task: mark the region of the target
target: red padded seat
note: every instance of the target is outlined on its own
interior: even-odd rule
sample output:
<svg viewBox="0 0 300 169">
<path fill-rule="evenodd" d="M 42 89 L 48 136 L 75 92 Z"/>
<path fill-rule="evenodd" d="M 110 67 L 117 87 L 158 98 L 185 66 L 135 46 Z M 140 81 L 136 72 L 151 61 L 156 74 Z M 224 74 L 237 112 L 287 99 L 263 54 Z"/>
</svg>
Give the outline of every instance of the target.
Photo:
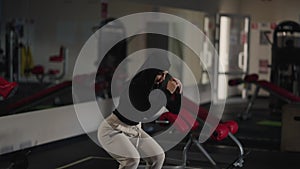
<svg viewBox="0 0 300 169">
<path fill-rule="evenodd" d="M 300 102 L 300 97 L 297 96 L 287 90 L 276 85 L 265 80 L 261 80 L 257 81 L 258 84 L 265 89 L 267 89 L 272 91 L 290 100 L 294 102 Z"/>
</svg>

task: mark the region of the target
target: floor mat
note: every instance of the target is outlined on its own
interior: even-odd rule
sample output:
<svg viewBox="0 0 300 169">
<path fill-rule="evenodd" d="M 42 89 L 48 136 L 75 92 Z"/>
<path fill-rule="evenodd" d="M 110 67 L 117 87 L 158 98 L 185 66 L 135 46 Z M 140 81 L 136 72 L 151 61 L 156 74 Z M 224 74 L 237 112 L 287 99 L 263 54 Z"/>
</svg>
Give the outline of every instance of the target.
<svg viewBox="0 0 300 169">
<path fill-rule="evenodd" d="M 91 169 L 108 168 L 118 168 L 118 164 L 115 160 L 111 158 L 101 157 L 94 157 L 90 156 L 92 157 L 87 157 L 77 161 L 75 161 L 69 164 L 62 166 L 55 169 Z"/>
<path fill-rule="evenodd" d="M 258 121 L 257 124 L 260 125 L 266 126 L 277 127 L 281 127 L 282 123 L 279 121 L 265 120 L 261 120 L 263 121 Z"/>
</svg>

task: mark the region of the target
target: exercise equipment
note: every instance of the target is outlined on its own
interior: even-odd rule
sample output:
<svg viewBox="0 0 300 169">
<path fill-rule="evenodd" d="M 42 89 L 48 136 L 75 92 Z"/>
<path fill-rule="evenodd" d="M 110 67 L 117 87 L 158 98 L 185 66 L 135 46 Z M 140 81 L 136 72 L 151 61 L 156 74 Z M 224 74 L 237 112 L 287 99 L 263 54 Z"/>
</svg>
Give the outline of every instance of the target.
<svg viewBox="0 0 300 169">
<path fill-rule="evenodd" d="M 9 98 L 14 95 L 17 90 L 18 86 L 19 85 L 15 82 L 9 82 L 4 79 L 5 78 L 0 77 L 0 100 L 3 100 Z"/>
<path fill-rule="evenodd" d="M 72 82 L 70 81 L 66 81 L 50 87 L 49 87 L 30 96 L 24 98 L 6 106 L 2 113 L 11 114 L 17 113 L 28 109 L 34 106 L 36 106 L 40 104 L 44 101 L 50 98 L 53 98 L 53 100 L 58 97 L 60 96 L 67 91 L 67 92 L 71 92 L 70 89 L 71 91 Z"/>
<path fill-rule="evenodd" d="M 260 89 L 262 89 L 268 92 L 273 96 L 280 100 L 286 102 L 284 103 L 289 103 L 300 102 L 300 97 L 295 95 L 291 92 L 279 86 L 278 85 L 265 80 L 259 80 L 259 76 L 256 74 L 245 75 L 244 79 L 233 79 L 228 82 L 230 86 L 235 86 L 240 84 L 245 83 L 256 86 L 254 94 L 252 95 L 245 111 L 244 110 L 240 116 L 240 117 L 245 120 L 251 117 L 252 116 L 250 111 L 258 94 Z"/>
<path fill-rule="evenodd" d="M 20 47 L 19 46 L 20 40 L 24 35 L 24 25 L 16 20 L 12 20 L 12 21 L 7 23 L 6 25 L 5 44 L 5 75 L 4 77 L 10 81 L 18 81 L 20 77 L 20 72 L 19 74 L 20 69 L 19 65 L 20 65 L 19 51 Z"/>
<path fill-rule="evenodd" d="M 273 37 L 272 52 L 271 75 L 270 81 L 274 84 L 289 91 L 295 95 L 300 96 L 300 82 L 299 84 L 300 76 L 300 56 L 299 58 L 300 52 L 300 25 L 293 21 L 283 21 L 277 25 L 274 31 Z M 280 108 L 282 104 L 278 99 L 271 97 L 271 106 L 276 108 Z"/>
<path fill-rule="evenodd" d="M 52 81 L 58 81 L 62 79 L 65 75 L 67 71 L 68 67 L 67 65 L 68 61 L 68 50 L 66 47 L 62 46 L 61 45 L 58 55 L 54 55 L 49 57 L 49 61 L 50 63 L 61 64 L 61 68 L 59 69 L 49 69 L 46 73 L 44 66 L 40 65 L 35 65 L 31 71 L 32 74 L 34 74 L 40 83 L 43 83 L 45 77 L 49 77 L 49 80 Z"/>
<path fill-rule="evenodd" d="M 209 111 L 204 108 L 200 107 L 187 98 L 183 96 L 183 106 L 179 115 L 174 114 L 170 112 L 166 112 L 160 116 L 158 123 L 168 124 L 173 122 L 178 132 L 186 133 L 189 132 L 188 139 L 183 149 L 182 156 L 182 162 L 181 167 L 187 167 L 188 151 L 192 144 L 195 144 L 197 147 L 210 163 L 214 168 L 220 168 L 217 163 L 210 154 L 206 150 L 198 140 L 198 130 L 201 125 L 202 127 L 205 121 Z M 244 162 L 245 153 L 242 145 L 238 139 L 234 135 L 238 130 L 238 124 L 234 121 L 228 121 L 226 122 L 220 122 L 219 124 L 211 136 L 212 139 L 216 141 L 221 141 L 226 138 L 230 138 L 237 146 L 239 150 L 239 153 L 236 159 L 234 159 L 232 163 L 231 162 L 227 168 L 242 167 Z M 198 110 L 198 114 L 195 120 L 193 113 L 192 115 L 193 110 Z M 188 130 L 191 128 L 191 131 Z"/>
</svg>

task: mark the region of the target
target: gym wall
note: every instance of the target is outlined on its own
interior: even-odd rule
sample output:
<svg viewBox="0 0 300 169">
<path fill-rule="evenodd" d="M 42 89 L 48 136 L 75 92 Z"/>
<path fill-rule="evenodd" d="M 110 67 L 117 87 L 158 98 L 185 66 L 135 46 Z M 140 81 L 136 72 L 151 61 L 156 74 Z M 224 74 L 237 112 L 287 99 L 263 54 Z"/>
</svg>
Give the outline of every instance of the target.
<svg viewBox="0 0 300 169">
<path fill-rule="evenodd" d="M 100 24 L 100 1 L 96 0 L 91 1 L 79 0 L 55 0 L 51 1 L 29 0 L 3 0 L 3 23 L 15 18 L 32 21 L 32 24 L 26 25 L 31 28 L 29 30 L 30 37 L 25 30 L 25 37 L 24 42 L 29 44 L 31 48 L 34 61 L 34 63 L 44 65 L 46 69 L 50 67 L 48 62 L 49 56 L 58 54 L 60 45 L 65 45 L 69 50 L 69 70 L 65 78 L 65 79 L 69 79 L 72 77 L 73 67 L 80 50 L 86 41 L 93 33 L 92 28 Z M 148 5 L 144 5 L 133 3 L 124 2 L 120 0 L 111 0 L 109 4 L 109 17 L 117 17 L 137 12 L 147 11 L 151 11 L 152 7 Z M 4 41 L 5 29 L 5 24 L 2 24 L 2 28 L 1 41 Z M 4 43 L 2 43 L 2 48 L 4 48 Z"/>
</svg>

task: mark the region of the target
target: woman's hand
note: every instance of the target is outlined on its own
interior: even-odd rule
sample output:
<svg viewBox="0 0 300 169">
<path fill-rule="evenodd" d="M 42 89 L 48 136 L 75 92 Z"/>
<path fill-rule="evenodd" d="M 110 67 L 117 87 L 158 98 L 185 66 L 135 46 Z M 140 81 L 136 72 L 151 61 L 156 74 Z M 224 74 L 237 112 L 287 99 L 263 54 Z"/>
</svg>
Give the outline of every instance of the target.
<svg viewBox="0 0 300 169">
<path fill-rule="evenodd" d="M 176 78 L 172 78 L 172 80 L 170 80 L 167 84 L 167 90 L 169 90 L 172 95 L 176 90 L 178 87 L 180 95 L 182 92 L 182 85 L 181 81 Z"/>
<path fill-rule="evenodd" d="M 178 87 L 180 95 L 182 92 L 182 84 L 180 80 L 176 78 L 171 78 L 173 79 L 169 80 L 166 87 L 168 91 L 170 91 L 171 94 L 173 94 L 176 90 Z M 155 83 L 158 84 L 162 83 L 165 79 L 168 72 L 169 71 L 165 71 L 161 73 L 162 74 L 157 75 L 155 79 Z"/>
<path fill-rule="evenodd" d="M 172 79 L 176 82 L 178 89 L 179 87 L 179 93 L 182 94 L 182 89 L 183 91 L 182 86 L 182 84 L 180 80 L 176 78 L 174 78 Z"/>
</svg>

